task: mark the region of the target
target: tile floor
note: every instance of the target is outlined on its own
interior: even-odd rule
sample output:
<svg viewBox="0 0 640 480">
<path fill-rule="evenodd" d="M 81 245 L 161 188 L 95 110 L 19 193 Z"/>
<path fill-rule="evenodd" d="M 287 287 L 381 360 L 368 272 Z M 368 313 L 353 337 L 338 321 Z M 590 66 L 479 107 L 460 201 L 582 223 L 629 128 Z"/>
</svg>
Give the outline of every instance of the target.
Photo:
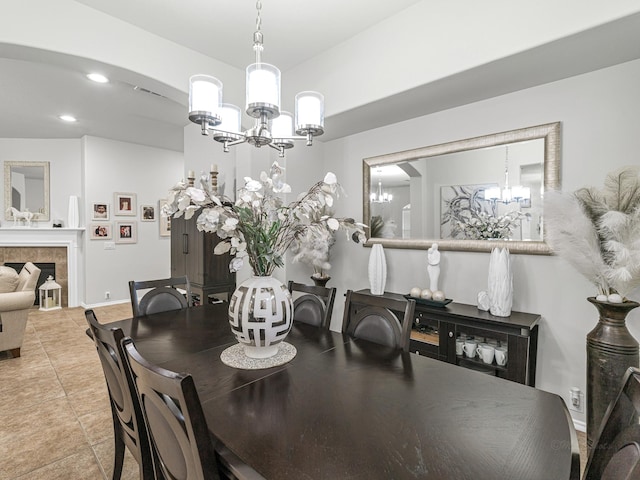
<svg viewBox="0 0 640 480">
<path fill-rule="evenodd" d="M 92 341 L 85 334 L 87 327 L 82 308 L 65 309 L 41 313 L 36 308 L 30 312 L 21 357 L 13 359 L 6 351 L 0 354 L 0 480 L 99 480 L 111 478 L 113 451 L 113 430 L 107 390 L 100 363 Z M 127 303 L 107 307 L 95 308 L 96 316 L 102 324 L 131 316 L 131 306 Z M 127 452 L 122 479 L 139 479 L 137 463 Z"/>
<path fill-rule="evenodd" d="M 0 353 L 0 480 L 99 480 L 111 478 L 113 451 L 113 434 L 108 395 L 100 363 L 92 342 L 85 334 L 87 326 L 82 308 L 65 309 L 41 313 L 35 309 L 30 312 L 21 357 L 14 359 L 6 352 Z M 101 324 L 131 317 L 131 306 L 127 303 L 94 309 Z M 127 451 L 122 480 L 139 479 L 137 464 Z M 584 451 L 585 435 L 578 431 L 583 469 L 586 458 Z"/>
</svg>

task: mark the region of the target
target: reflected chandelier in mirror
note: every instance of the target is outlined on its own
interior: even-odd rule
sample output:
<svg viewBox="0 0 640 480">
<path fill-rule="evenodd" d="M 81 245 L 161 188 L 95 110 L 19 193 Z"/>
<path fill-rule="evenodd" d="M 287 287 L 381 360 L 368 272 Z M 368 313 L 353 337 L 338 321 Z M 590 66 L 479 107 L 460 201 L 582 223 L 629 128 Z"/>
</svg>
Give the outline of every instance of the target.
<svg viewBox="0 0 640 480">
<path fill-rule="evenodd" d="M 11 221 L 12 215 L 10 210 L 11 206 L 20 212 L 28 211 L 34 214 L 32 221 L 49 221 L 50 216 L 49 209 L 49 162 L 29 162 L 5 161 L 4 175 L 5 219 Z"/>
<path fill-rule="evenodd" d="M 544 240 L 543 196 L 545 191 L 560 189 L 560 122 L 541 125 L 363 159 L 363 223 L 370 226 L 367 247 L 377 242 L 391 248 L 427 249 L 436 242 L 441 250 L 476 251 L 490 251 L 495 247 L 508 247 L 511 253 L 550 254 L 551 250 Z"/>
</svg>

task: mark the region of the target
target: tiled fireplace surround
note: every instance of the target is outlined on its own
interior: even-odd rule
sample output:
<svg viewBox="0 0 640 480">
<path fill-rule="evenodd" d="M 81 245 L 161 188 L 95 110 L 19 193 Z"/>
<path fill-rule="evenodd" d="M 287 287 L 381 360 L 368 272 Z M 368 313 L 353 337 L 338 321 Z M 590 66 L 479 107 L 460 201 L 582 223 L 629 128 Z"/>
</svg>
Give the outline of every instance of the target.
<svg viewBox="0 0 640 480">
<path fill-rule="evenodd" d="M 56 272 L 55 280 L 62 288 L 62 306 L 78 306 L 78 290 L 79 278 L 78 271 L 79 237 L 83 233 L 83 229 L 21 228 L 1 228 L 0 233 L 0 264 L 9 263 L 54 263 Z"/>
</svg>

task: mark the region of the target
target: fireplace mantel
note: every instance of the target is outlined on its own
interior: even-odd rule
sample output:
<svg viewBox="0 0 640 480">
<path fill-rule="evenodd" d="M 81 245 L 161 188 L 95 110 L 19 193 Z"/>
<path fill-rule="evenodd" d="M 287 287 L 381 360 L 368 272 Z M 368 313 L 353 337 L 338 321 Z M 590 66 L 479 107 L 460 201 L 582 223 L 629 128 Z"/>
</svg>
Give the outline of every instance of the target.
<svg viewBox="0 0 640 480">
<path fill-rule="evenodd" d="M 66 247 L 67 253 L 68 283 L 68 306 L 74 307 L 79 305 L 78 291 L 80 283 L 80 268 L 82 245 L 82 239 L 85 229 L 81 228 L 21 227 L 1 227 L 0 232 L 0 247 Z"/>
</svg>

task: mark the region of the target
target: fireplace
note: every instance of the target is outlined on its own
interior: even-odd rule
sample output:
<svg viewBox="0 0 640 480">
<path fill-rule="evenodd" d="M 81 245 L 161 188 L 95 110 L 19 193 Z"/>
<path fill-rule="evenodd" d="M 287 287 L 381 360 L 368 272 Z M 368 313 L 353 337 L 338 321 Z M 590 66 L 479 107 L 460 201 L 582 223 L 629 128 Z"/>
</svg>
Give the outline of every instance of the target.
<svg viewBox="0 0 640 480">
<path fill-rule="evenodd" d="M 36 284 L 35 298 L 34 305 L 39 306 L 39 294 L 38 289 L 47 279 L 51 275 L 55 280 L 56 274 L 55 263 L 49 262 L 31 262 L 37 267 L 41 270 L 38 280 Z M 27 262 L 5 262 L 4 265 L 12 268 L 19 273 L 25 264 Z"/>
<path fill-rule="evenodd" d="M 55 280 L 62 288 L 61 296 L 62 306 L 76 307 L 80 305 L 80 295 L 84 277 L 81 269 L 82 255 L 82 239 L 84 232 L 84 228 L 53 228 L 41 226 L 27 228 L 20 227 L 0 228 L 0 264 L 9 263 L 22 263 L 31 262 L 35 264 L 48 263 L 55 263 Z"/>
</svg>

